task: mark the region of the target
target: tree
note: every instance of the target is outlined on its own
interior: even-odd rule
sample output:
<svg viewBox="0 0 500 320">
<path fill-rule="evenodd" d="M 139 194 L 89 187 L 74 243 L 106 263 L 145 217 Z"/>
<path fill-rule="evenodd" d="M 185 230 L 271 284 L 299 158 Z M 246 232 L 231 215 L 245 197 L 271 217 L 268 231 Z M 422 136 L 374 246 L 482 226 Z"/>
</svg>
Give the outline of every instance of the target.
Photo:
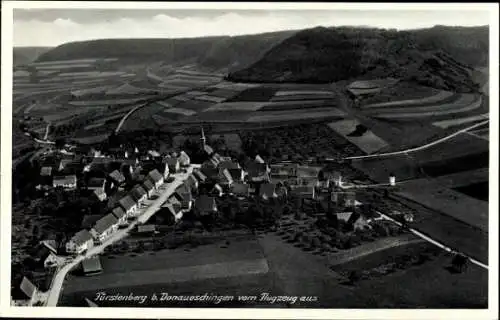
<svg viewBox="0 0 500 320">
<path fill-rule="evenodd" d="M 354 270 L 355 271 L 350 271 L 348 275 L 349 284 L 353 285 L 354 284 L 359 281 L 361 277 L 360 276 L 358 272 Z"/>
</svg>

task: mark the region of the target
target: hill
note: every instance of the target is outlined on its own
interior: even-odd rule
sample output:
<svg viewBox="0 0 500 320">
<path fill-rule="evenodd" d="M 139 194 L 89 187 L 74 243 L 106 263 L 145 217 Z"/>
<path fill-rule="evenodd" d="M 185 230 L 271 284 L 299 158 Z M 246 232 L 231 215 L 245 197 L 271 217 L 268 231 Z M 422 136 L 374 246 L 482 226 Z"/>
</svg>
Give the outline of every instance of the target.
<svg viewBox="0 0 500 320">
<path fill-rule="evenodd" d="M 472 68 L 456 59 L 452 54 L 461 55 L 475 47 L 457 44 L 451 45 L 452 40 L 444 41 L 445 45 L 441 46 L 437 38 L 439 34 L 446 33 L 446 28 L 437 28 L 436 34 L 428 30 L 404 31 L 347 27 L 330 28 L 318 27 L 301 31 L 286 39 L 266 53 L 264 57 L 249 67 L 229 74 L 228 80 L 258 82 L 312 82 L 318 83 L 358 79 L 373 79 L 391 77 L 415 82 L 436 88 L 461 92 L 472 92 L 478 90 L 478 85 L 471 78 Z M 447 39 L 459 37 L 459 31 L 451 30 Z M 484 48 L 481 44 L 475 50 L 477 56 L 482 56 Z"/>
<path fill-rule="evenodd" d="M 14 47 L 13 50 L 13 64 L 14 66 L 26 64 L 30 63 L 34 61 L 42 54 L 51 49 L 51 47 Z"/>
<path fill-rule="evenodd" d="M 167 64 L 182 61 L 194 62 L 203 67 L 215 69 L 226 68 L 233 70 L 245 67 L 254 62 L 275 45 L 293 34 L 294 30 L 253 35 L 237 36 L 231 37 L 227 36 L 196 38 L 170 39 L 107 39 L 67 43 L 59 46 L 47 52 L 39 57 L 38 61 L 46 61 L 67 60 L 91 58 L 119 58 L 123 63 L 131 62 L 135 63 L 139 62 L 162 61 Z"/>
</svg>

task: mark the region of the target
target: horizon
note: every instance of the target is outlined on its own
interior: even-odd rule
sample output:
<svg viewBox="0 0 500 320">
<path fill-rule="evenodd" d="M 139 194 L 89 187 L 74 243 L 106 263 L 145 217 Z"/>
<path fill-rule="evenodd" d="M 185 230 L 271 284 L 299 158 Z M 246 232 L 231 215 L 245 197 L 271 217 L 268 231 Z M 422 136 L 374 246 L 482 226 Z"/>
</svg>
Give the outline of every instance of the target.
<svg viewBox="0 0 500 320">
<path fill-rule="evenodd" d="M 286 31 L 303 30 L 322 26 L 326 28 L 347 27 L 406 30 L 427 29 L 437 26 L 454 27 L 484 27 L 489 25 L 489 16 L 487 11 L 477 10 L 470 11 L 460 10 L 447 10 L 444 16 L 442 10 L 319 10 L 244 10 L 184 9 L 162 10 L 142 9 L 138 10 L 120 9 L 14 9 L 13 47 L 56 47 L 63 44 L 84 41 L 118 39 L 167 39 L 217 37 L 229 37 Z M 32 30 L 38 30 L 35 35 Z"/>
</svg>

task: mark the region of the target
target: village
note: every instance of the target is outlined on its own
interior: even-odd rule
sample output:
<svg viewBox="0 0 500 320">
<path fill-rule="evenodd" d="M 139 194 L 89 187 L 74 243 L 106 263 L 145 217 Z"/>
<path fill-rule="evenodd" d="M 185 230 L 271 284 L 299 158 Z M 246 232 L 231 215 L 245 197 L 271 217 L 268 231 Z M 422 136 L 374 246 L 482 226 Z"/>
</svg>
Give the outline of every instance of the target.
<svg viewBox="0 0 500 320">
<path fill-rule="evenodd" d="M 362 204 L 356 197 L 356 188 L 361 186 L 344 180 L 340 171 L 324 172 L 321 167 L 289 162 L 268 163 L 259 155 L 240 164 L 236 159 L 218 154 L 208 143 L 202 127 L 199 147 L 204 151 L 206 160 L 200 164 L 192 164 L 189 155 L 184 151 L 161 154 L 153 149 L 142 153 L 137 149 L 115 148 L 105 152 L 93 149 L 90 155 L 80 155 L 74 148 L 53 150 L 43 156 L 36 189 L 46 196 L 55 191 L 70 193 L 76 190 L 87 195 L 107 211 L 103 214 L 88 214 L 83 217 L 82 228 L 62 241 L 53 238 L 41 240 L 35 248 L 37 265 L 42 265 L 46 272 L 45 288 L 37 286 L 32 279 L 24 276 L 19 287 L 12 290 L 21 298 L 12 299 L 21 305 L 45 305 L 48 298 L 44 289 L 49 290 L 54 286 L 52 277 L 63 267 L 74 263 L 81 274 L 88 276 L 103 272 L 98 253 L 105 253 L 127 235 L 153 235 L 161 232 L 161 225 L 179 225 L 185 220 L 196 220 L 208 230 L 209 225 L 227 212 L 231 212 L 231 219 L 242 221 L 254 231 L 263 225 L 276 230 L 280 225 L 279 219 L 283 212 L 291 211 L 289 203 L 300 211 L 295 214 L 296 219 L 304 219 L 307 208 L 322 207 L 321 213 L 315 215 L 324 225 L 319 227 L 342 226 L 343 231 L 361 233 L 372 228 L 372 223 L 382 219 L 369 205 Z M 250 201 L 267 206 L 264 216 L 247 208 L 245 216 L 247 221 L 238 218 L 241 204 Z M 326 250 L 334 250 L 326 241 L 316 239 L 310 244 Z M 356 243 L 347 238 L 339 246 L 352 247 Z M 393 188 L 396 184 L 395 177 L 391 174 L 387 186 Z M 54 161 L 51 153 L 63 154 L 60 161 Z M 405 214 L 402 220 L 412 221 L 412 214 Z M 239 208 L 229 208 L 237 202 Z"/>
</svg>

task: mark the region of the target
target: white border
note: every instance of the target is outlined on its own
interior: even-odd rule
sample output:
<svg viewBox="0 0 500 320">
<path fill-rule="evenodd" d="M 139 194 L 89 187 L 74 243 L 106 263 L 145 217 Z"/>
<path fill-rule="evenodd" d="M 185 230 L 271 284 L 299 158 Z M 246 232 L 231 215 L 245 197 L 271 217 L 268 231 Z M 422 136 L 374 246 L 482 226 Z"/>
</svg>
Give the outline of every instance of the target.
<svg viewBox="0 0 500 320">
<path fill-rule="evenodd" d="M 1 187 L 0 252 L 2 256 L 0 268 L 0 315 L 14 317 L 30 317 L 127 318 L 199 318 L 222 319 L 236 318 L 291 319 L 295 318 L 312 319 L 489 319 L 498 319 L 498 224 L 498 140 L 498 74 L 499 70 L 498 23 L 498 4 L 483 4 L 467 3 L 452 4 L 438 3 L 434 4 L 396 3 L 255 3 L 235 2 L 229 3 L 207 2 L 188 3 L 176 2 L 167 3 L 149 2 L 81 2 L 3 1 L 2 6 L 2 63 L 1 74 L 2 78 L 1 111 Z M 490 90 L 490 209 L 489 221 L 489 310 L 435 310 L 331 309 L 245 309 L 223 309 L 203 308 L 191 309 L 171 308 L 167 309 L 151 308 L 44 308 L 10 307 L 10 284 L 11 196 L 11 168 L 12 88 L 12 44 L 13 8 L 70 8 L 75 9 L 92 8 L 137 9 L 239 9 L 268 10 L 272 9 L 293 10 L 465 10 L 485 10 L 490 12 L 490 87 L 495 89 Z"/>
</svg>

